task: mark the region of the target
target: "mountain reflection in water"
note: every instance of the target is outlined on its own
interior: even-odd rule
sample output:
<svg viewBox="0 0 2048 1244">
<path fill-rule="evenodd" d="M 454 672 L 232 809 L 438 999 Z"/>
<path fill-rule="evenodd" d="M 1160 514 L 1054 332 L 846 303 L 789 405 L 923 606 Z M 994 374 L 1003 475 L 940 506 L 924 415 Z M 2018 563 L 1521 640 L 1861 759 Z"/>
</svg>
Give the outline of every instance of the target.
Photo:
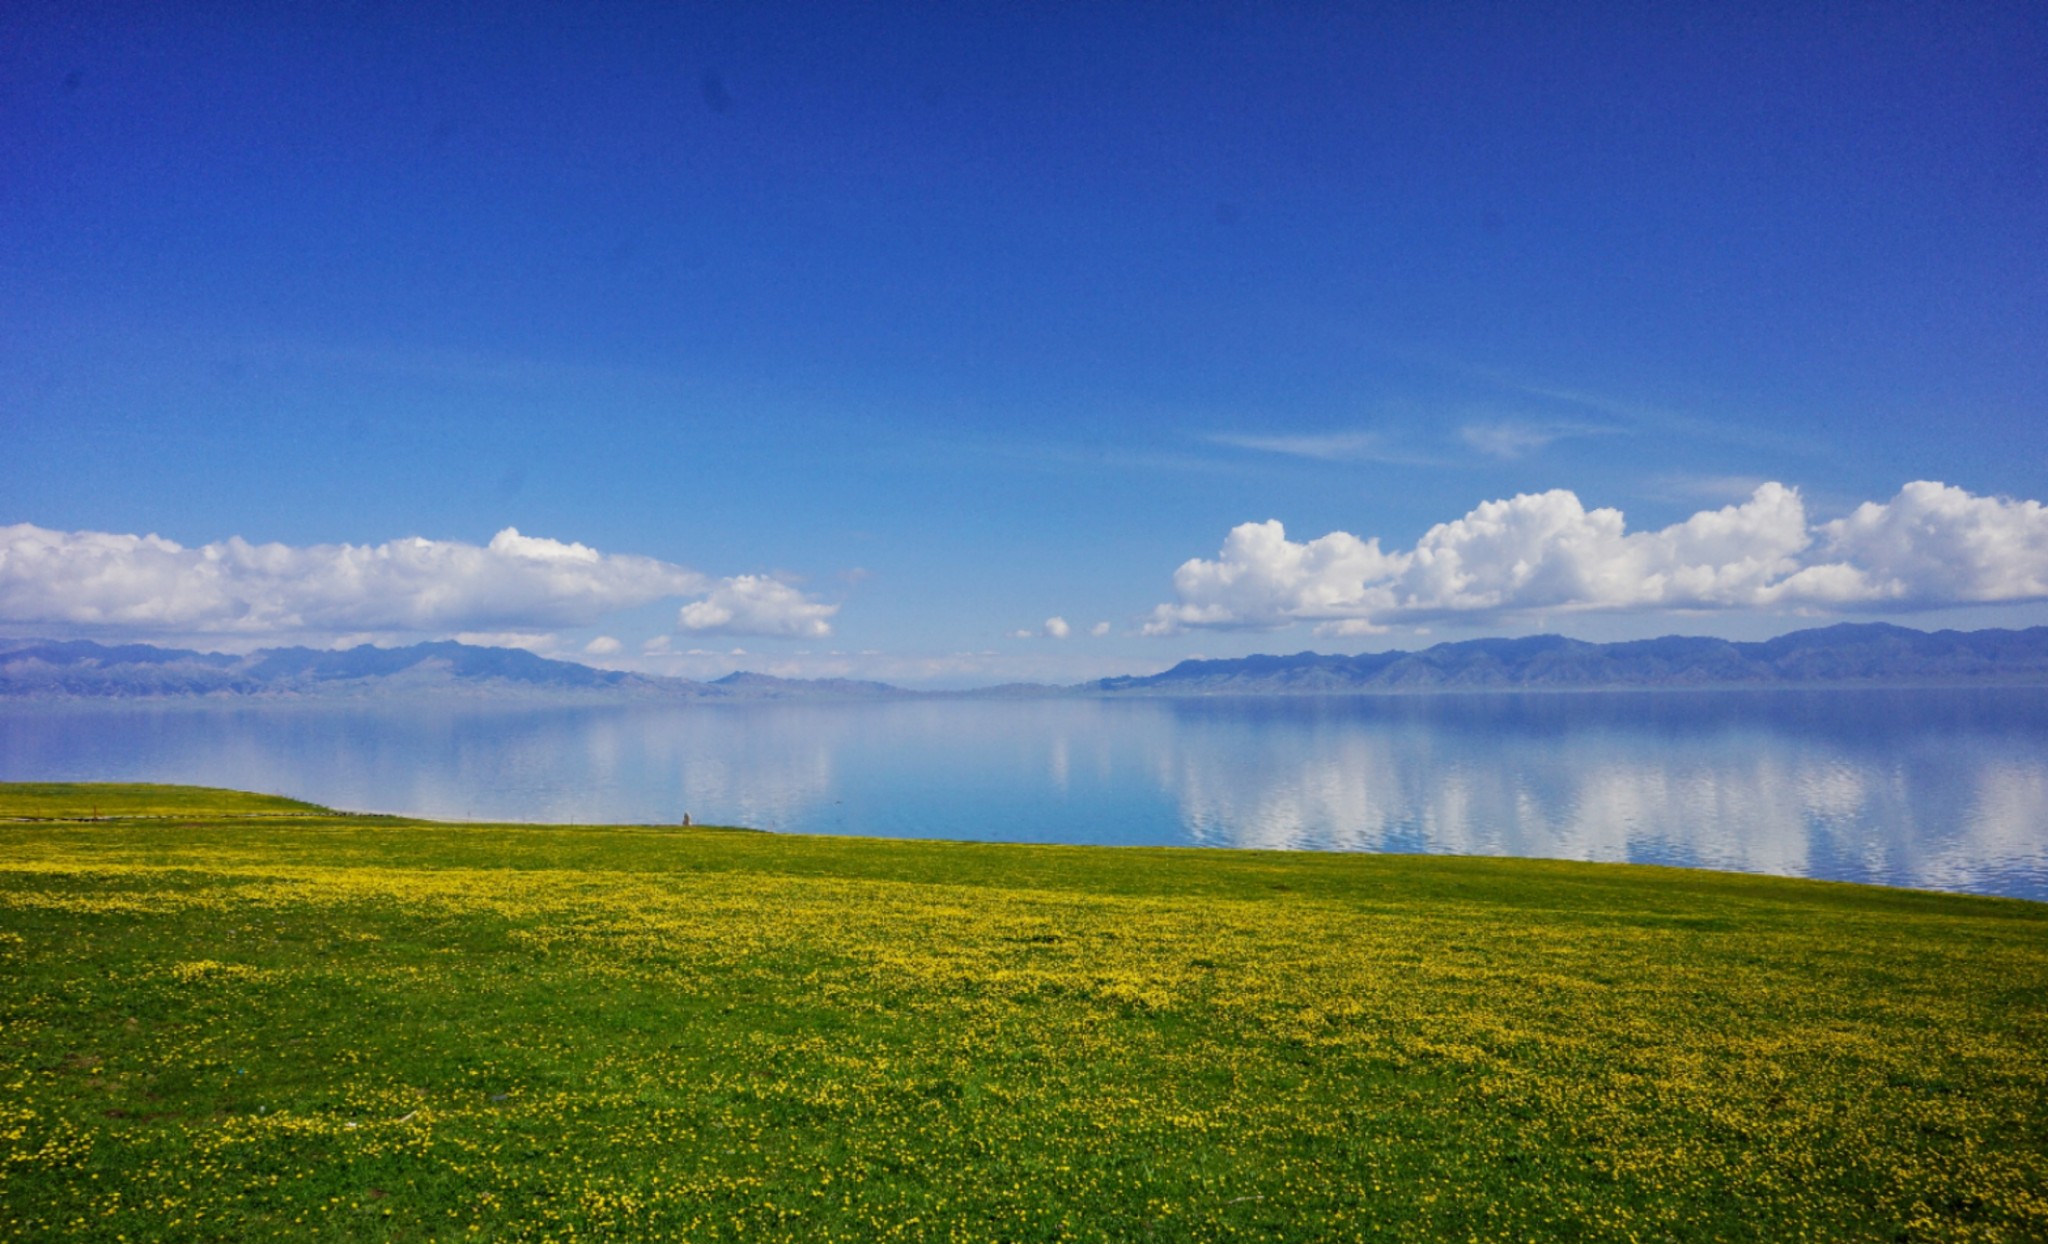
<svg viewBox="0 0 2048 1244">
<path fill-rule="evenodd" d="M 341 807 L 457 819 L 610 822 L 725 822 L 789 831 L 1039 841 L 1487 854 L 1655 862 L 2048 898 L 2048 690 L 1587 693 L 1320 699 L 949 701 L 592 707 L 485 705 L 21 706 L 0 707 L 0 778 L 179 781 L 277 791 Z"/>
</svg>

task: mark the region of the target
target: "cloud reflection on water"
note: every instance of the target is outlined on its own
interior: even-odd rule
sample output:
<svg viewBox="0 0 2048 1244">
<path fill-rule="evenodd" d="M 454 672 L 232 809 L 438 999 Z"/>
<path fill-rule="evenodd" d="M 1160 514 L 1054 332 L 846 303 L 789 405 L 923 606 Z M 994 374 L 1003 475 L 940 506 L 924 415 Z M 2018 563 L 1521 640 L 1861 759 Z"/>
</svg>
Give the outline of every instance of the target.
<svg viewBox="0 0 2048 1244">
<path fill-rule="evenodd" d="M 185 781 L 288 793 L 341 807 L 455 819 L 667 823 L 692 818 L 790 831 L 993 839 L 1482 854 L 1655 862 L 2048 897 L 2048 691 L 1575 694 L 1328 700 L 963 701 L 590 708 L 486 705 L 0 707 L 0 778 Z"/>
<path fill-rule="evenodd" d="M 2040 893 L 2048 867 L 2048 739 L 2039 694 L 1998 707 L 1993 696 L 1947 693 L 1806 695 L 1795 697 L 1544 697 L 1549 703 L 1412 705 L 1236 731 L 1225 717 L 1196 720 L 1162 774 L 1194 841 L 1227 846 L 1503 855 L 1660 863 L 2011 893 Z"/>
</svg>

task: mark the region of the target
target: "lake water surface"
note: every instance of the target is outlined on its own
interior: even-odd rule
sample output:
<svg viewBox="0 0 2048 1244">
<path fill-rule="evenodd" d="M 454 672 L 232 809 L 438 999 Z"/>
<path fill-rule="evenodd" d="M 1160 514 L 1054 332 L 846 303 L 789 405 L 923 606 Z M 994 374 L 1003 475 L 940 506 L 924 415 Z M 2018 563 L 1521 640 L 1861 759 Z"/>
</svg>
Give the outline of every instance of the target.
<svg viewBox="0 0 2048 1244">
<path fill-rule="evenodd" d="M 163 780 L 278 792 L 337 807 L 444 818 L 546 821 L 730 823 L 797 832 L 1032 841 L 1488 854 L 1650 862 L 2048 898 L 2048 690 L 1593 693 L 1301 699 L 929 701 L 594 707 L 420 704 L 235 706 L 0 706 L 0 780 Z"/>
</svg>

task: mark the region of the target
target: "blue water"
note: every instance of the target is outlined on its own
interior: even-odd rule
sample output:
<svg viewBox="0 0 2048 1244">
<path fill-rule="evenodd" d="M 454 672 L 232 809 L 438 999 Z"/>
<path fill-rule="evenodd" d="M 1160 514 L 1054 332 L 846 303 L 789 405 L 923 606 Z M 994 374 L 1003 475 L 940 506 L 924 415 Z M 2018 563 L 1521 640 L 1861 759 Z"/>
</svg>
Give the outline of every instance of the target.
<svg viewBox="0 0 2048 1244">
<path fill-rule="evenodd" d="M 0 779 L 178 781 L 278 792 L 344 808 L 446 818 L 556 821 L 736 823 L 784 831 L 1007 840 L 1494 854 L 1663 863 L 2048 898 L 2048 690 L 1617 693 L 1335 699 L 968 701 L 539 708 L 503 706 L 0 706 Z"/>
</svg>

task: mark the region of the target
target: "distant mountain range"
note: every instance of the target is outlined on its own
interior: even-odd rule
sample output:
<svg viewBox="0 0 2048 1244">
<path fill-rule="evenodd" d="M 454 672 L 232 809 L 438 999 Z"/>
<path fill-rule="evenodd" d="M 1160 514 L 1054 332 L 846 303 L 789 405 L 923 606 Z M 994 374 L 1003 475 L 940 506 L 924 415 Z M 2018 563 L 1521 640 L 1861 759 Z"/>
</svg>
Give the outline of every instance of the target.
<svg viewBox="0 0 2048 1244">
<path fill-rule="evenodd" d="M 449 694 L 497 698 L 558 698 L 620 700 L 751 700 L 797 698 L 874 698 L 914 694 L 885 684 L 850 680 L 789 680 L 741 671 L 710 683 L 606 670 L 513 649 L 473 646 L 447 640 L 388 649 L 365 645 L 343 650 L 278 648 L 237 656 L 134 644 L 106 646 L 91 641 L 0 641 L 0 698 L 181 698 L 185 697 L 374 698 L 429 694 Z"/>
<path fill-rule="evenodd" d="M 972 692 L 916 692 L 877 682 L 841 679 L 799 680 L 741 671 L 711 682 L 603 670 L 513 649 L 478 647 L 445 640 L 399 648 L 269 649 L 238 656 L 135 644 L 108 646 L 89 641 L 0 640 L 0 699 L 387 698 L 420 695 L 618 701 L 714 701 L 957 697 L 1379 694 L 1531 689 L 1933 685 L 2048 685 L 2048 629 L 1923 632 L 1885 624 L 1841 624 L 1751 644 L 1686 636 L 1600 645 L 1552 636 L 1445 643 L 1417 652 L 1334 655 L 1312 654 L 1186 661 L 1154 676 L 1108 678 L 1071 687 L 1013 685 Z"/>
<path fill-rule="evenodd" d="M 2048 629 L 1923 632 L 1886 624 L 1842 624 L 1750 643 L 1695 637 L 1673 637 L 1605 644 L 1588 643 L 1553 635 L 1443 643 L 1418 652 L 1395 651 L 1351 656 L 1310 654 L 1184 661 L 1157 676 L 1106 678 L 1093 685 L 1099 692 L 1179 695 L 1385 693 L 1473 690 L 1813 686 L 2048 684 Z"/>
</svg>

